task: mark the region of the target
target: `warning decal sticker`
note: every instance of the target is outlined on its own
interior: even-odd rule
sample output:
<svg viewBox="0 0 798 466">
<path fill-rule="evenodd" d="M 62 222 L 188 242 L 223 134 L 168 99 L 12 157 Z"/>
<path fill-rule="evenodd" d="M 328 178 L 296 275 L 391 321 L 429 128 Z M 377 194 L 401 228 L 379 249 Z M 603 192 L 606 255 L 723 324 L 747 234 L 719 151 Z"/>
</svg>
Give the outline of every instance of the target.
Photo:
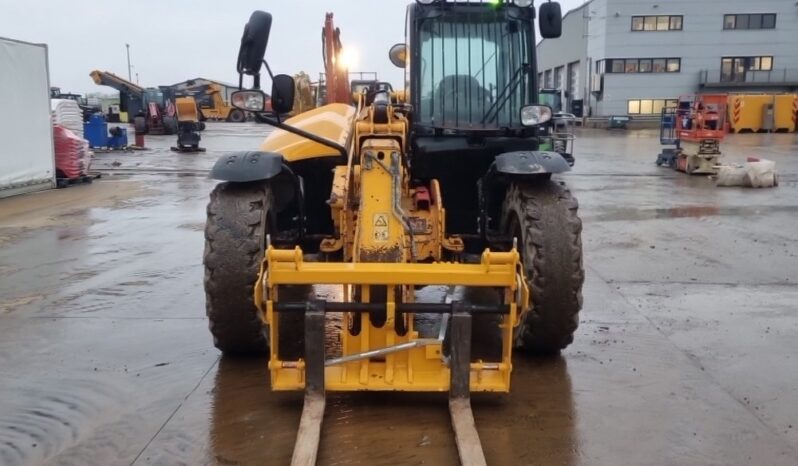
<svg viewBox="0 0 798 466">
<path fill-rule="evenodd" d="M 373 221 L 374 241 L 385 242 L 389 240 L 389 221 L 387 213 L 378 213 L 374 215 Z"/>
</svg>

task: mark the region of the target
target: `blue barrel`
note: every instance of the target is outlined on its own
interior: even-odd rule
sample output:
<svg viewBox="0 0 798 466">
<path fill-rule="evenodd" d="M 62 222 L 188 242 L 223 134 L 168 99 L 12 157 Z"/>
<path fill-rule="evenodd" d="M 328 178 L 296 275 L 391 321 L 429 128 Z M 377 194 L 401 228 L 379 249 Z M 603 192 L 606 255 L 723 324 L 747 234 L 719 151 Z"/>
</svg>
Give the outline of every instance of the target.
<svg viewBox="0 0 798 466">
<path fill-rule="evenodd" d="M 103 115 L 98 112 L 90 117 L 89 121 L 84 124 L 84 137 L 89 143 L 90 147 L 95 148 L 99 148 L 106 147 L 108 142 L 108 125 Z"/>
</svg>

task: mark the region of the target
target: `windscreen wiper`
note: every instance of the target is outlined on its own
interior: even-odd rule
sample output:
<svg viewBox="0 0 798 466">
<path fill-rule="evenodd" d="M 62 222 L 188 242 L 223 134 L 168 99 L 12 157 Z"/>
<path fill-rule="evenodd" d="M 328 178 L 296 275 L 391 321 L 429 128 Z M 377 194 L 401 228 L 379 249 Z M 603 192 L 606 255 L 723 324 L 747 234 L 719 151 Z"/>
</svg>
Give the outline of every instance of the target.
<svg viewBox="0 0 798 466">
<path fill-rule="evenodd" d="M 531 68 L 528 64 L 522 63 L 514 73 L 510 80 L 497 96 L 496 100 L 488 109 L 483 116 L 481 123 L 483 124 L 495 121 L 498 117 L 500 111 L 515 92 L 518 87 L 523 81 L 524 76 L 529 72 Z"/>
</svg>

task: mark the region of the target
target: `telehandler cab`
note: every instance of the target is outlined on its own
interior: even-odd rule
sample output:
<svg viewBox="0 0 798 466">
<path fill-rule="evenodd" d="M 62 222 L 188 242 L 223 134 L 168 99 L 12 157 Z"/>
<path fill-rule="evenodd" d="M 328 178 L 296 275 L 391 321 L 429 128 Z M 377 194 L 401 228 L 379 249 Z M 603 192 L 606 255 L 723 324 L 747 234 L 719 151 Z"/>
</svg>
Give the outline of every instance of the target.
<svg viewBox="0 0 798 466">
<path fill-rule="evenodd" d="M 582 302 L 583 278 L 581 228 L 576 199 L 555 175 L 571 169 L 559 152 L 539 151 L 540 129 L 552 118 L 551 108 L 537 104 L 534 9 L 531 0 L 476 2 L 420 0 L 408 7 L 406 41 L 391 48 L 389 59 L 405 70 L 406 89 L 395 92 L 386 84 L 357 96 L 357 105 L 329 104 L 285 120 L 261 115 L 274 129 L 258 151 L 231 153 L 220 158 L 210 176 L 222 182 L 211 193 L 206 227 L 205 278 L 208 317 L 216 346 L 226 354 L 268 353 L 272 390 L 305 390 L 305 402 L 292 464 L 314 464 L 327 391 L 446 391 L 462 464 L 486 464 L 470 408 L 470 391 L 509 392 L 513 348 L 538 353 L 558 352 L 572 341 Z M 271 14 L 256 10 L 245 27 L 238 58 L 239 77 L 252 76 L 253 87 L 233 93 L 232 105 L 249 112 L 263 112 L 267 98 L 259 88 L 263 63 L 272 82 L 271 102 L 275 116 L 291 112 L 295 87 L 290 75 L 273 75 L 264 57 L 272 21 Z M 562 19 L 559 3 L 547 2 L 537 12 L 542 37 L 559 38 Z M 491 348 L 472 346 L 472 326 L 481 333 L 492 329 Z M 448 289 L 445 298 L 430 302 L 422 288 L 432 286 Z M 427 325 L 435 313 L 437 326 Z M 312 290 L 325 289 L 318 299 Z M 481 298 L 468 298 L 475 289 Z"/>
</svg>

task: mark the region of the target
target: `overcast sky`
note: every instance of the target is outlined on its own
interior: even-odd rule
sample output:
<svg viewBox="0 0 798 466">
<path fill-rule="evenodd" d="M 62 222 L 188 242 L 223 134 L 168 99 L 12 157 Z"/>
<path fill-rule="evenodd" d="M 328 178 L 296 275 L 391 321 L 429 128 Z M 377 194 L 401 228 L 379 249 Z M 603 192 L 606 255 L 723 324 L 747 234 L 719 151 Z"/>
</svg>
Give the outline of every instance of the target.
<svg viewBox="0 0 798 466">
<path fill-rule="evenodd" d="M 267 56 L 273 71 L 290 74 L 305 70 L 315 80 L 322 68 L 321 47 L 321 32 L 326 12 L 334 12 L 336 26 L 340 28 L 344 47 L 354 49 L 359 63 L 349 71 L 377 71 L 381 79 L 399 84 L 402 72 L 389 63 L 387 53 L 390 46 L 404 40 L 404 23 L 407 0 L 86 0 L 0 0 L 0 37 L 49 44 L 50 85 L 60 87 L 65 92 L 114 92 L 111 88 L 96 86 L 88 75 L 94 69 L 106 70 L 127 77 L 125 43 L 130 43 L 133 80 L 137 72 L 142 86 L 170 85 L 191 78 L 204 77 L 233 83 L 237 81 L 235 62 L 243 25 L 253 10 L 260 9 L 273 13 L 274 21 Z M 582 4 L 585 0 L 560 0 L 564 11 Z"/>
</svg>

